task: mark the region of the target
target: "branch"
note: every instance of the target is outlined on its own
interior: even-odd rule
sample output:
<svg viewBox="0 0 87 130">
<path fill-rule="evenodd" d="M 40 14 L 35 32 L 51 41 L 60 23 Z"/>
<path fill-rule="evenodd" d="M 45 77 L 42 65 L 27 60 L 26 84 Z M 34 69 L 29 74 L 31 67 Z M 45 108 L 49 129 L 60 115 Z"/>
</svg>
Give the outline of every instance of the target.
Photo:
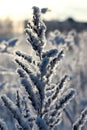
<svg viewBox="0 0 87 130">
<path fill-rule="evenodd" d="M 25 120 L 23 116 L 21 114 L 18 108 L 8 97 L 4 96 L 2 96 L 2 99 L 5 105 L 12 113 L 14 117 L 18 122 L 23 129 L 26 130 L 30 130 L 30 126 L 28 124 Z"/>
</svg>

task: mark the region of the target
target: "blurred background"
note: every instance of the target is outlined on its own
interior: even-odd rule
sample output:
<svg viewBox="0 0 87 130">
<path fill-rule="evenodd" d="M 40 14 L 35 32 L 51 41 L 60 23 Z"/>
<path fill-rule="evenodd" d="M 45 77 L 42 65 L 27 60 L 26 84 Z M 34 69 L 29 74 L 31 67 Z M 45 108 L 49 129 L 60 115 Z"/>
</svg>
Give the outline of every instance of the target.
<svg viewBox="0 0 87 130">
<path fill-rule="evenodd" d="M 32 8 L 33 6 L 37 6 L 41 8 L 46 8 L 48 9 L 46 13 L 43 10 L 42 15 L 42 16 L 48 28 L 47 32 L 52 31 L 56 29 L 58 29 L 61 31 L 68 31 L 72 29 L 74 29 L 79 32 L 87 29 L 87 0 L 51 0 L 30 0 L 0 0 L 0 41 L 2 41 L 5 37 L 5 40 L 9 38 L 10 36 L 12 37 L 13 35 L 17 36 L 23 33 L 24 28 L 28 20 L 32 18 Z"/>
</svg>

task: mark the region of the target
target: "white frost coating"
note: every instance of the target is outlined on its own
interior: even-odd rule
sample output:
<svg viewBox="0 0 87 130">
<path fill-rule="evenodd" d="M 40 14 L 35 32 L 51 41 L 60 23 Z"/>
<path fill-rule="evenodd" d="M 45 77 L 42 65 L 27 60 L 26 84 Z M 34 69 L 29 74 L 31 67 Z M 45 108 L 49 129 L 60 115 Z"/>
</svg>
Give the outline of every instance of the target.
<svg viewBox="0 0 87 130">
<path fill-rule="evenodd" d="M 37 117 L 36 122 L 38 126 L 41 130 L 49 130 L 47 125 L 45 121 L 46 120 L 41 119 L 43 118 Z"/>
<path fill-rule="evenodd" d="M 43 59 L 45 57 L 50 57 L 57 56 L 55 55 L 59 52 L 58 51 L 57 49 L 52 49 L 50 50 L 45 52 L 44 51 L 42 55 Z"/>
<path fill-rule="evenodd" d="M 0 119 L 0 130 L 8 130 L 7 126 L 3 119 Z"/>
<path fill-rule="evenodd" d="M 68 103 L 74 98 L 76 93 L 75 89 L 71 88 L 69 89 L 65 92 L 64 93 L 58 101 L 56 105 L 56 108 L 59 109 L 63 109 L 67 104 Z"/>
<path fill-rule="evenodd" d="M 76 121 L 73 125 L 73 130 L 81 130 L 84 125 L 86 124 L 87 120 L 87 106 L 81 113 L 81 115 Z"/>
<path fill-rule="evenodd" d="M 40 15 L 41 10 L 37 7 L 33 7 L 33 19 L 32 24 L 28 23 L 25 30 L 26 31 L 28 40 L 31 45 L 34 52 L 34 56 L 31 51 L 31 56 L 30 56 L 19 51 L 16 52 L 17 56 L 19 56 L 20 60 L 15 59 L 17 60 L 16 61 L 20 67 L 22 68 L 18 70 L 18 72 L 21 78 L 21 82 L 24 87 L 25 87 L 26 91 L 26 93 L 23 88 L 23 94 L 27 94 L 27 98 L 28 97 L 26 101 L 22 100 L 21 108 L 23 104 L 23 111 L 20 118 L 18 118 L 19 114 L 18 113 L 19 110 L 15 108 L 16 112 L 15 112 L 12 106 L 13 105 L 7 105 L 10 101 L 4 97 L 3 100 L 8 108 L 9 108 L 11 113 L 13 113 L 13 115 L 15 115 L 14 113 L 16 113 L 16 121 L 20 121 L 18 120 L 23 116 L 24 121 L 32 128 L 30 129 L 35 128 L 33 129 L 37 130 L 35 126 L 39 129 L 48 130 L 48 128 L 52 130 L 55 129 L 56 124 L 59 128 L 59 123 L 61 122 L 62 118 L 62 112 L 63 110 L 72 99 L 74 97 L 75 91 L 70 89 L 64 84 L 67 77 L 64 72 L 61 76 L 60 74 L 59 74 L 65 66 L 64 67 L 65 64 L 63 62 L 63 67 L 58 66 L 61 60 L 63 56 L 64 50 L 60 50 L 54 49 L 44 48 L 45 42 L 45 33 L 46 29 Z M 61 37 L 58 31 L 55 31 L 55 41 L 53 42 L 59 42 L 59 44 L 65 44 L 65 39 L 63 39 L 62 35 Z M 53 78 L 58 75 L 58 81 L 57 81 Z M 59 72 L 56 67 L 60 67 L 60 68 Z M 66 76 L 61 79 L 61 77 L 63 77 L 63 74 Z M 68 111 L 71 115 L 70 110 L 69 112 L 67 108 L 67 113 Z M 19 99 L 18 100 L 18 104 L 20 104 Z M 68 58 L 65 58 L 65 63 L 67 59 Z M 67 106 L 71 107 L 72 104 Z M 29 61 L 27 62 L 23 63 L 25 62 L 23 61 Z M 32 69 L 35 67 L 37 69 Z M 64 130 L 68 129 L 66 127 Z M 22 88 L 21 86 L 21 90 L 22 92 Z M 69 53 L 73 54 L 70 52 L 69 52 Z M 49 42 L 48 40 L 47 43 Z M 49 46 L 48 44 L 47 47 Z M 76 54 L 75 57 L 76 59 Z"/>
<path fill-rule="evenodd" d="M 19 51 L 16 51 L 16 54 L 21 57 L 28 61 L 30 64 L 32 61 L 32 57 L 28 56 L 28 55 L 23 53 Z"/>
<path fill-rule="evenodd" d="M 32 102 L 33 107 L 38 111 L 39 111 L 40 107 L 40 99 L 38 102 L 38 98 L 37 100 L 35 93 L 33 89 L 33 86 L 29 83 L 28 79 L 22 79 L 22 82 L 21 82 L 25 88 L 28 93 L 30 97 L 30 99 Z"/>
<path fill-rule="evenodd" d="M 2 99 L 5 105 L 12 113 L 15 119 L 17 119 L 17 120 L 21 127 L 25 130 L 30 130 L 30 127 L 29 126 L 22 115 L 21 114 L 17 106 L 6 96 L 2 96 Z"/>
<path fill-rule="evenodd" d="M 45 76 L 47 72 L 47 67 L 49 62 L 49 58 L 45 57 L 45 59 L 44 57 L 40 66 L 41 77 Z"/>
</svg>

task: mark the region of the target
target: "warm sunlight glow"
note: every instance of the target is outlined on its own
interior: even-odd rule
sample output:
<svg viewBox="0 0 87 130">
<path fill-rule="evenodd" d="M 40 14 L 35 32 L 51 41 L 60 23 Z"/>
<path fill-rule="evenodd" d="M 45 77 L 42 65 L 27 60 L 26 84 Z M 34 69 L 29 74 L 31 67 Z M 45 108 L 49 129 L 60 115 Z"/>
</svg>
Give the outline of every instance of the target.
<svg viewBox="0 0 87 130">
<path fill-rule="evenodd" d="M 60 18 L 58 19 L 63 19 L 70 16 L 71 18 L 71 16 L 79 20 L 85 20 L 86 22 L 87 18 L 87 0 L 60 0 L 62 1 L 58 0 L 0 0 L 0 18 L 5 19 L 3 18 L 10 17 L 16 20 L 21 19 L 25 19 L 31 15 L 32 11 L 32 6 L 39 6 L 40 8 L 47 7 L 52 11 L 50 12 L 49 12 L 43 17 L 47 19 L 52 19 L 52 18 L 56 19 Z"/>
</svg>

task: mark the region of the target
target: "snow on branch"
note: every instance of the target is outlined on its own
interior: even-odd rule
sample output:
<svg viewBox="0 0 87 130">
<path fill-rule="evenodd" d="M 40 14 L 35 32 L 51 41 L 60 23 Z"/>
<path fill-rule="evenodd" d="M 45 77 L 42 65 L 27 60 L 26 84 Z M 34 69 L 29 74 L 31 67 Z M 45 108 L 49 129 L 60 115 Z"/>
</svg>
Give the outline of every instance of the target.
<svg viewBox="0 0 87 130">
<path fill-rule="evenodd" d="M 59 61 L 63 58 L 64 52 L 64 50 L 62 50 L 58 53 L 57 57 L 52 60 L 50 64 L 51 64 L 51 69 L 53 69 L 57 63 Z"/>
<path fill-rule="evenodd" d="M 33 13 L 34 17 L 33 18 L 33 22 L 36 28 L 35 29 L 37 30 L 37 34 L 39 38 L 40 42 L 40 46 L 43 46 L 46 42 L 46 38 L 45 34 L 46 30 L 46 27 L 42 19 L 41 18 L 41 11 L 38 7 L 34 6 L 33 9 Z"/>
<path fill-rule="evenodd" d="M 58 50 L 56 49 L 52 49 L 50 50 L 45 52 L 44 51 L 42 55 L 43 59 L 45 57 L 54 57 L 58 52 Z"/>
<path fill-rule="evenodd" d="M 14 117 L 18 122 L 23 129 L 26 130 L 30 130 L 30 126 L 28 124 L 25 120 L 23 116 L 21 114 L 18 108 L 13 102 L 14 101 L 12 101 L 6 96 L 2 96 L 2 99 L 6 107 L 10 110 Z"/>
<path fill-rule="evenodd" d="M 50 95 L 50 99 L 49 97 L 46 102 L 45 105 L 45 110 L 44 108 L 43 113 L 44 115 L 46 111 L 46 113 L 51 113 L 49 114 L 53 116 L 53 114 L 55 111 L 56 109 L 58 112 L 63 110 L 70 101 L 74 98 L 76 93 L 75 89 L 69 88 L 71 89 L 69 89 L 65 92 L 58 98 L 58 96 L 57 94 L 55 99 L 52 99 Z"/>
<path fill-rule="evenodd" d="M 32 47 L 32 48 L 40 54 L 41 50 L 41 45 L 40 47 L 39 40 L 38 39 L 32 31 L 31 29 L 27 28 L 26 27 L 25 31 L 27 35 L 28 39 L 27 37 L 28 43 L 30 43 Z"/>
<path fill-rule="evenodd" d="M 21 57 L 28 61 L 30 64 L 32 61 L 32 57 L 28 56 L 28 55 L 23 53 L 19 51 L 16 51 L 16 54 Z"/>
<path fill-rule="evenodd" d="M 21 109 L 21 101 L 18 89 L 17 91 L 17 95 L 16 98 L 17 96 L 16 103 L 17 107 L 19 108 L 20 112 L 22 112 Z"/>
<path fill-rule="evenodd" d="M 65 92 L 64 93 L 60 99 L 58 99 L 58 101 L 56 105 L 56 109 L 59 109 L 57 110 L 65 108 L 66 105 L 74 98 L 76 93 L 75 89 L 71 88 L 69 89 Z"/>
<path fill-rule="evenodd" d="M 0 118 L 0 130 L 8 130 L 7 126 L 3 119 Z"/>
<path fill-rule="evenodd" d="M 18 63 L 27 74 L 31 73 L 30 69 L 24 64 L 17 59 L 15 59 L 16 63 Z"/>
<path fill-rule="evenodd" d="M 18 67 L 17 72 L 21 78 L 27 78 L 27 77 L 26 73 L 21 69 L 19 68 Z"/>
<path fill-rule="evenodd" d="M 45 59 L 44 57 L 40 66 L 41 77 L 45 76 L 47 72 L 47 67 L 49 62 L 49 58 L 45 57 Z"/>
<path fill-rule="evenodd" d="M 28 75 L 30 76 L 30 78 L 33 83 L 37 88 L 39 92 L 41 100 L 41 103 L 43 101 L 44 97 L 44 83 L 37 77 L 39 76 L 37 76 L 32 73 Z"/>
<path fill-rule="evenodd" d="M 87 120 L 87 107 L 81 112 L 81 116 L 77 119 L 73 125 L 73 129 L 71 130 L 82 130 L 82 127 L 86 124 Z"/>
<path fill-rule="evenodd" d="M 52 101 L 53 100 L 58 97 L 58 93 L 59 94 L 61 89 L 63 89 L 64 85 L 64 83 L 66 80 L 68 76 L 66 74 L 62 79 L 60 83 L 58 83 L 60 84 L 55 86 L 57 86 L 55 92 L 53 93 L 51 99 L 52 97 Z"/>
<path fill-rule="evenodd" d="M 33 89 L 33 85 L 32 87 L 30 83 L 29 83 L 28 79 L 22 79 L 21 83 L 23 83 L 21 84 L 25 87 L 26 91 L 27 92 L 28 92 L 30 99 L 32 102 L 32 104 L 35 110 L 36 109 L 38 112 L 40 108 L 40 99 L 38 102 L 38 98 L 37 100 L 36 95 Z"/>
<path fill-rule="evenodd" d="M 49 71 L 46 76 L 47 80 L 47 82 L 50 82 L 52 79 L 54 74 L 53 73 L 56 69 L 56 67 L 58 64 L 61 59 L 62 61 L 62 59 L 64 55 L 64 50 L 61 50 L 58 54 L 57 52 L 57 56 L 52 59 L 49 64 Z"/>
<path fill-rule="evenodd" d="M 39 117 L 38 118 L 37 116 L 36 123 L 38 126 L 40 130 L 49 130 L 47 125 L 45 121 L 46 120 L 44 120 Z"/>
</svg>

